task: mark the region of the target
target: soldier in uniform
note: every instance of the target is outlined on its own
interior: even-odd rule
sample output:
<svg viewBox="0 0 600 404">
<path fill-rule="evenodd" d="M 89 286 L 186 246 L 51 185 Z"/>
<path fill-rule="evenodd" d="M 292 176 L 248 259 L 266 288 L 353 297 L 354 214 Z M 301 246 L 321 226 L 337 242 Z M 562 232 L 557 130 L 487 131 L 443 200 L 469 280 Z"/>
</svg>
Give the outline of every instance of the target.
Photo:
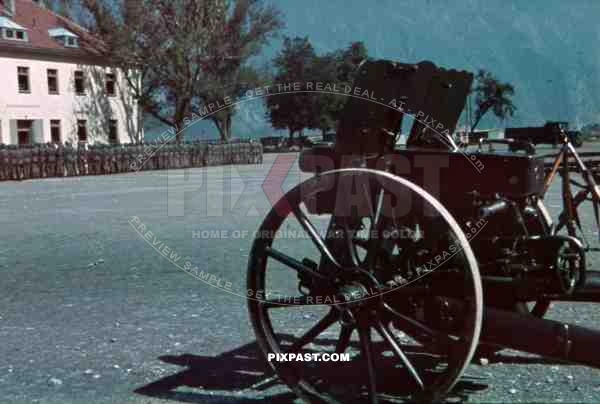
<svg viewBox="0 0 600 404">
<path fill-rule="evenodd" d="M 79 175 L 83 176 L 84 175 L 88 175 L 87 152 L 87 144 L 85 143 L 80 143 L 78 144 L 77 153 L 77 161 L 78 171 Z"/>
<path fill-rule="evenodd" d="M 122 144 L 119 145 L 121 151 L 120 160 L 121 172 L 125 173 L 129 171 L 129 159 L 126 145 Z"/>
<path fill-rule="evenodd" d="M 146 171 L 150 169 L 150 167 L 148 164 L 147 157 L 144 153 L 144 147 L 141 143 L 137 148 L 137 154 L 138 156 L 142 156 L 142 163 L 143 165 L 142 170 Z"/>
<path fill-rule="evenodd" d="M 126 145 L 125 153 L 126 163 L 126 170 L 129 171 L 133 171 L 138 168 L 137 167 L 137 163 L 135 157 L 135 151 L 133 145 Z"/>
<path fill-rule="evenodd" d="M 153 156 L 152 154 L 153 166 L 154 166 L 156 170 L 160 170 L 162 167 L 162 155 L 163 151 L 160 147 L 160 145 L 155 145 L 152 150 Z"/>
<path fill-rule="evenodd" d="M 161 169 L 167 169 L 169 165 L 168 156 L 168 144 L 163 144 L 161 147 L 160 151 L 161 157 L 160 155 L 161 165 Z"/>
<path fill-rule="evenodd" d="M 18 146 L 14 146 L 12 150 L 13 160 L 12 158 L 13 172 L 13 179 L 19 182 L 22 178 L 22 155 L 21 150 Z"/>
<path fill-rule="evenodd" d="M 141 143 L 140 146 L 140 153 L 143 158 L 144 168 L 146 170 L 152 170 L 152 163 L 150 160 L 149 155 L 145 152 L 150 149 L 149 148 L 147 143 Z"/>
<path fill-rule="evenodd" d="M 110 170 L 111 174 L 115 174 L 118 173 L 118 164 L 117 166 L 118 158 L 118 149 L 115 145 L 111 144 L 109 144 L 106 146 L 109 153 L 109 162 Z"/>
<path fill-rule="evenodd" d="M 9 176 L 11 180 L 18 180 L 18 157 L 16 151 L 16 146 L 12 145 L 8 145 L 9 165 Z"/>
<path fill-rule="evenodd" d="M 187 145 L 186 143 L 182 143 L 177 146 L 179 146 L 180 154 L 180 164 L 179 168 L 184 168 L 188 167 L 187 162 L 187 156 L 188 152 Z"/>
<path fill-rule="evenodd" d="M 47 144 L 40 144 L 39 162 L 40 178 L 46 178 L 47 176 Z"/>
<path fill-rule="evenodd" d="M 174 167 L 177 168 L 181 168 L 181 149 L 182 147 L 180 143 L 175 143 L 173 147 L 174 151 Z"/>
<path fill-rule="evenodd" d="M 64 164 L 64 168 L 65 176 L 70 176 L 72 171 L 70 166 L 71 164 L 71 158 L 70 154 L 71 150 L 71 145 L 69 141 L 66 141 L 63 149 L 63 153 L 64 159 L 63 158 Z"/>
<path fill-rule="evenodd" d="M 100 167 L 99 169 L 100 163 L 100 158 L 99 153 L 98 144 L 96 144 L 92 146 L 91 145 L 88 151 L 88 159 L 89 169 L 90 175 L 100 175 Z"/>
<path fill-rule="evenodd" d="M 31 151 L 32 151 L 31 160 L 31 178 L 40 178 L 40 150 L 41 150 L 40 146 L 36 144 L 37 145 L 34 145 Z"/>
<path fill-rule="evenodd" d="M 92 175 L 99 175 L 101 174 L 100 163 L 100 159 L 99 148 L 97 144 L 90 148 L 90 151 L 88 155 L 89 161 L 91 168 L 90 170 Z"/>
<path fill-rule="evenodd" d="M 57 146 L 56 151 L 56 174 L 58 177 L 62 177 L 66 176 L 65 157 L 65 149 L 63 145 L 64 144 L 59 143 Z"/>
<path fill-rule="evenodd" d="M 175 168 L 175 149 L 173 148 L 173 144 L 169 143 L 165 145 L 166 150 L 165 151 L 167 154 L 167 169 L 174 168 Z"/>
<path fill-rule="evenodd" d="M 104 145 L 103 144 L 100 148 L 101 154 L 102 173 L 103 175 L 107 175 L 111 173 L 110 166 L 110 159 L 109 152 L 108 148 Z"/>
<path fill-rule="evenodd" d="M 151 159 L 155 170 L 159 170 L 161 165 L 160 162 L 160 149 L 156 146 L 152 148 L 152 154 L 153 152 Z"/>
<path fill-rule="evenodd" d="M 118 161 L 119 159 L 119 148 L 114 145 L 109 145 L 108 147 L 110 151 L 111 168 L 111 172 L 114 174 L 119 173 Z"/>
<path fill-rule="evenodd" d="M 25 145 L 25 147 L 21 148 L 23 165 L 23 180 L 27 180 L 31 178 L 31 160 L 33 149 L 31 145 Z"/>
<path fill-rule="evenodd" d="M 192 167 L 192 146 L 189 142 L 184 145 L 184 167 L 187 168 Z"/>
<path fill-rule="evenodd" d="M 119 168 L 120 172 L 123 173 L 127 172 L 126 159 L 126 150 L 124 145 L 123 144 L 119 144 L 118 146 L 119 150 L 119 162 L 118 160 Z"/>
<path fill-rule="evenodd" d="M 163 153 L 164 169 L 169 169 L 170 167 L 170 143 L 169 145 L 168 143 L 164 145 L 162 149 Z"/>
<path fill-rule="evenodd" d="M 71 142 L 67 142 L 65 149 L 65 157 L 67 176 L 77 176 L 77 166 L 76 168 L 77 160 L 76 151 Z"/>
<path fill-rule="evenodd" d="M 4 144 L 0 144 L 0 181 L 5 181 L 9 179 L 7 175 L 8 161 L 7 163 L 8 152 L 5 145 Z"/>
<path fill-rule="evenodd" d="M 174 144 L 169 144 L 169 168 L 175 168 L 176 166 L 176 145 Z"/>
<path fill-rule="evenodd" d="M 162 145 L 156 150 L 155 154 L 157 157 L 157 168 L 162 170 L 163 169 L 165 164 L 164 161 L 164 145 Z"/>
<path fill-rule="evenodd" d="M 54 144 L 48 143 L 46 148 L 47 160 L 47 176 L 49 177 L 53 177 L 57 176 L 56 152 L 56 145 Z"/>
<path fill-rule="evenodd" d="M 132 170 L 131 167 L 132 162 L 130 150 L 130 146 L 126 144 L 127 145 L 123 145 L 123 164 L 124 172 L 128 172 Z"/>
<path fill-rule="evenodd" d="M 108 146 L 111 152 L 111 170 L 113 174 L 115 174 L 120 172 L 119 161 L 120 163 L 120 150 L 118 146 L 114 145 L 110 145 Z"/>
<path fill-rule="evenodd" d="M 21 181 L 27 178 L 25 175 L 26 173 L 26 160 L 28 153 L 25 152 L 26 148 L 27 147 L 19 147 L 17 148 L 18 160 L 18 164 L 19 180 Z"/>
<path fill-rule="evenodd" d="M 94 175 L 93 172 L 94 168 L 93 159 L 93 154 L 94 146 L 89 144 L 87 144 L 85 150 L 85 161 L 86 175 Z"/>
<path fill-rule="evenodd" d="M 181 163 L 183 163 L 181 168 L 186 168 L 190 166 L 190 153 L 189 144 L 184 142 L 181 146 L 181 150 L 183 154 L 182 158 L 183 162 Z"/>
</svg>

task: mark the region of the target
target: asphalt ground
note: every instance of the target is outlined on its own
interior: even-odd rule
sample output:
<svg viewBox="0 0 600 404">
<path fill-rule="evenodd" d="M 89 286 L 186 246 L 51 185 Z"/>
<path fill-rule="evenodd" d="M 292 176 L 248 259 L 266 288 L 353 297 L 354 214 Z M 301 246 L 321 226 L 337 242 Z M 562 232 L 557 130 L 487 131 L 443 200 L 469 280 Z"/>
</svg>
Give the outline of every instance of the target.
<svg viewBox="0 0 600 404">
<path fill-rule="evenodd" d="M 244 300 L 246 265 L 254 231 L 271 205 L 262 186 L 277 157 L 294 162 L 282 188 L 287 189 L 301 181 L 295 154 L 269 155 L 261 166 L 214 167 L 186 170 L 156 171 L 107 176 L 55 179 L 0 183 L 0 399 L 0 403 L 230 403 L 291 402 L 295 398 L 286 387 L 273 380 L 259 356 Z M 543 402 L 600 403 L 600 371 L 582 366 L 569 365 L 517 352 L 503 351 L 484 365 L 473 363 L 461 384 L 465 389 L 464 400 L 472 402 Z M 600 329 L 600 310 L 592 304 L 553 304 L 549 317 Z M 179 268 L 186 262 L 211 276 L 212 286 Z M 290 315 L 281 322 L 295 327 L 312 319 L 310 315 Z M 554 214 L 560 206 L 559 191 L 554 186 L 546 202 Z M 595 236 L 589 209 L 584 218 L 591 239 Z M 295 288 L 296 284 L 281 276 L 282 288 Z M 302 249 L 295 240 L 283 241 L 288 247 Z M 585 145 L 587 151 L 600 148 Z"/>
</svg>

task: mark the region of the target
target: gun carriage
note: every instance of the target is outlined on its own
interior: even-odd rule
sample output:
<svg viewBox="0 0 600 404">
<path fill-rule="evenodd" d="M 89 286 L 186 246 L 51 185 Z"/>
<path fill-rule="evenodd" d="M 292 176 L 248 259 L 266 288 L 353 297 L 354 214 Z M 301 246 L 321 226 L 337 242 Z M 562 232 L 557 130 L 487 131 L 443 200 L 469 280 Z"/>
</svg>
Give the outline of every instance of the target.
<svg viewBox="0 0 600 404">
<path fill-rule="evenodd" d="M 337 362 L 319 366 L 302 362 L 270 362 L 279 377 L 301 397 L 310 402 L 385 402 L 400 399 L 422 402 L 443 401 L 478 351 L 490 352 L 507 347 L 600 368 L 600 352 L 593 347 L 600 341 L 600 333 L 583 327 L 542 319 L 552 300 L 600 301 L 600 273 L 586 270 L 586 254 L 590 251 L 577 230 L 580 221 L 576 211 L 580 203 L 591 195 L 595 208 L 600 197 L 593 177 L 582 168 L 584 195 L 573 197 L 569 188 L 569 163 L 559 158 L 546 177 L 543 158 L 525 154 L 480 151 L 466 154 L 453 142 L 452 134 L 463 109 L 473 78 L 470 72 L 442 69 L 429 62 L 406 64 L 370 59 L 359 66 L 354 87 L 368 90 L 375 98 L 349 97 L 338 126 L 335 145 L 316 146 L 300 154 L 300 169 L 315 175 L 284 194 L 261 224 L 250 255 L 247 278 L 249 311 L 258 343 L 265 354 L 316 352 L 319 341 L 328 336 L 332 353 L 356 352 L 351 363 Z M 309 322 L 300 334 L 292 337 L 286 321 L 275 318 L 281 311 L 308 306 L 321 306 L 323 315 Z M 277 241 L 275 231 L 285 229 L 289 221 L 296 221 L 315 247 L 313 257 Z M 556 224 L 544 205 L 544 197 L 556 172 L 562 173 L 565 210 Z M 406 148 L 396 148 L 396 137 L 405 122 L 411 127 Z M 290 295 L 269 295 L 269 289 L 292 283 Z M 565 133 L 563 150 L 576 154 Z M 287 279 L 276 265 L 291 269 L 292 277 Z"/>
</svg>

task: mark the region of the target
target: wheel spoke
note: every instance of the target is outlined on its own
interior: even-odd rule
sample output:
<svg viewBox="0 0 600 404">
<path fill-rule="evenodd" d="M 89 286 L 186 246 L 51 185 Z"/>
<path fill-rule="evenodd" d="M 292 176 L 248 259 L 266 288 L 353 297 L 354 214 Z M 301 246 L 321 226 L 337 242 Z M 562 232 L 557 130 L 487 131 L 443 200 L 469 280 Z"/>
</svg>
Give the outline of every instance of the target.
<svg viewBox="0 0 600 404">
<path fill-rule="evenodd" d="M 396 339 L 393 335 L 381 321 L 378 321 L 376 325 L 376 329 L 383 339 L 384 338 L 392 348 L 395 353 L 399 358 L 402 362 L 405 367 L 411 375 L 422 391 L 424 388 L 424 384 L 418 373 L 408 358 L 402 350 L 399 345 Z"/>
<path fill-rule="evenodd" d="M 336 311 L 332 309 L 331 311 L 314 326 L 299 338 L 286 352 L 289 353 L 295 352 L 299 350 L 306 345 L 311 342 L 319 335 L 333 324 L 337 319 Z"/>
<path fill-rule="evenodd" d="M 372 211 L 371 225 L 369 231 L 369 237 L 366 245 L 369 268 L 374 268 L 376 264 L 377 259 L 377 255 L 379 251 L 379 247 L 382 240 L 381 233 L 381 214 L 383 199 L 383 188 L 378 192 L 376 204 L 377 202 L 376 211 Z M 372 208 L 372 205 L 369 206 Z"/>
<path fill-rule="evenodd" d="M 336 345 L 336 349 L 335 352 L 339 354 L 344 353 L 348 347 L 349 346 L 351 337 L 354 330 L 351 327 L 347 326 L 342 326 L 340 332 L 339 338 Z"/>
<path fill-rule="evenodd" d="M 355 267 L 359 267 L 359 258 L 356 250 L 356 246 L 354 244 L 354 238 L 351 230 L 348 225 L 345 219 L 343 225 L 345 233 L 345 237 L 349 255 L 351 259 L 352 263 Z"/>
<path fill-rule="evenodd" d="M 370 403 L 373 404 L 378 404 L 376 381 L 376 374 L 374 364 L 372 348 L 371 333 L 370 327 L 366 324 L 363 324 L 358 327 L 360 342 L 361 352 L 367 366 L 368 376 L 368 387 Z"/>
<path fill-rule="evenodd" d="M 384 191 L 382 187 L 379 191 L 377 198 L 376 212 L 375 221 L 376 227 L 379 223 L 380 219 L 382 215 L 383 205 L 383 201 Z"/>
<path fill-rule="evenodd" d="M 297 271 L 310 276 L 322 279 L 328 279 L 326 276 L 310 268 L 294 258 L 287 255 L 281 252 L 270 247 L 266 247 L 265 250 L 268 256 L 289 267 Z"/>
<path fill-rule="evenodd" d="M 301 225 L 303 229 L 307 232 L 313 242 L 322 255 L 323 255 L 333 264 L 337 267 L 341 269 L 341 266 L 337 261 L 334 256 L 325 243 L 314 226 L 310 221 L 306 215 L 302 212 L 299 206 L 295 206 L 293 209 L 293 213 Z"/>
<path fill-rule="evenodd" d="M 366 198 L 366 200 L 371 218 L 371 222 L 372 224 L 375 219 L 375 215 L 376 213 L 370 196 L 370 192 L 367 186 L 363 182 L 363 191 Z"/>
<path fill-rule="evenodd" d="M 418 321 L 413 319 L 398 312 L 392 308 L 385 302 L 384 306 L 388 312 L 392 314 L 392 318 L 394 323 L 398 324 L 399 328 L 418 341 L 422 341 L 425 337 L 430 342 L 448 344 L 455 342 L 451 337 L 444 333 L 434 330 Z"/>
</svg>

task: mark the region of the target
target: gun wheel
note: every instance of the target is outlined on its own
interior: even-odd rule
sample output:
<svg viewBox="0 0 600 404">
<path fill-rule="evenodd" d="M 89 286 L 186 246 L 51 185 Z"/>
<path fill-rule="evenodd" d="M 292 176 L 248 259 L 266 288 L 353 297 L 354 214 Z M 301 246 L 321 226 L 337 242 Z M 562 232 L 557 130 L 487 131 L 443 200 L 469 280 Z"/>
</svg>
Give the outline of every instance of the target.
<svg viewBox="0 0 600 404">
<path fill-rule="evenodd" d="M 296 186 L 275 204 L 258 229 L 249 260 L 247 279 L 249 313 L 258 344 L 273 370 L 297 395 L 309 402 L 345 403 L 354 402 L 439 402 L 449 394 L 470 363 L 478 343 L 483 313 L 482 289 L 477 264 L 467 238 L 451 215 L 437 200 L 415 184 L 385 172 L 366 169 L 345 169 L 323 173 Z M 329 361 L 343 354 L 342 361 Z"/>
</svg>

